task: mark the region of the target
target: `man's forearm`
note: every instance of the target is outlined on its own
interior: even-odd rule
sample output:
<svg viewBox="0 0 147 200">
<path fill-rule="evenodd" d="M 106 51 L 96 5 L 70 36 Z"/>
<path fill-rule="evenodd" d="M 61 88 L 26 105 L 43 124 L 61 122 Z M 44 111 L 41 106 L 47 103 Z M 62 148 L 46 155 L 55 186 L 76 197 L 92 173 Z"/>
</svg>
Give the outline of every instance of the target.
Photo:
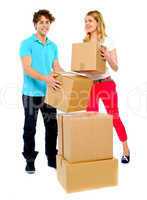
<svg viewBox="0 0 147 200">
<path fill-rule="evenodd" d="M 25 73 L 32 77 L 33 78 L 39 80 L 45 81 L 45 77 L 47 77 L 43 75 L 38 72 L 32 68 L 30 67 L 24 67 L 24 69 Z"/>
<path fill-rule="evenodd" d="M 64 72 L 64 70 L 59 66 L 53 68 L 54 72 Z"/>
<path fill-rule="evenodd" d="M 61 67 L 58 61 L 59 60 L 55 60 L 53 64 L 53 71 L 56 72 L 64 72 L 64 71 Z"/>
</svg>

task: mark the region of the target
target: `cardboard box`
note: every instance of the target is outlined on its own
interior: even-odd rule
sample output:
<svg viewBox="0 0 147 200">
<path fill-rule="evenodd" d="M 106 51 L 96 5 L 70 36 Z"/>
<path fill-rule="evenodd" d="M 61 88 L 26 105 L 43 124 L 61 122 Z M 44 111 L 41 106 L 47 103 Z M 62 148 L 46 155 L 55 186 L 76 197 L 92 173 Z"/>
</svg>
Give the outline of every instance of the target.
<svg viewBox="0 0 147 200">
<path fill-rule="evenodd" d="M 98 47 L 98 44 L 94 42 L 87 42 L 83 43 L 77 43 L 72 45 L 72 55 L 71 70 L 74 71 L 82 71 L 80 72 L 89 71 L 95 71 L 100 74 L 105 72 L 106 68 L 106 63 L 102 58 L 100 54 L 100 51 Z"/>
<path fill-rule="evenodd" d="M 90 91 L 93 81 L 86 77 L 81 75 L 78 75 L 74 73 L 62 73 L 56 75 L 56 79 L 61 82 L 61 89 L 59 89 L 55 90 L 50 87 L 48 87 L 47 92 L 47 94 L 45 98 L 45 103 L 46 103 L 62 111 L 66 112 L 70 112 L 84 110 L 86 109 L 87 104 Z"/>
<path fill-rule="evenodd" d="M 84 190 L 112 186 L 116 186 L 118 183 L 118 160 L 114 158 L 112 159 L 97 161 L 85 162 L 81 162 L 72 164 L 67 161 L 61 156 L 57 155 L 57 177 L 61 185 L 62 185 L 66 192 L 78 192 Z"/>
<path fill-rule="evenodd" d="M 75 162 L 86 161 L 106 159 L 109 159 L 113 157 L 113 134 L 112 115 L 104 114 L 106 113 L 88 112 L 75 112 L 77 113 L 63 114 L 58 114 L 58 151 L 59 155 L 61 155 L 67 160 L 72 163 Z"/>
</svg>

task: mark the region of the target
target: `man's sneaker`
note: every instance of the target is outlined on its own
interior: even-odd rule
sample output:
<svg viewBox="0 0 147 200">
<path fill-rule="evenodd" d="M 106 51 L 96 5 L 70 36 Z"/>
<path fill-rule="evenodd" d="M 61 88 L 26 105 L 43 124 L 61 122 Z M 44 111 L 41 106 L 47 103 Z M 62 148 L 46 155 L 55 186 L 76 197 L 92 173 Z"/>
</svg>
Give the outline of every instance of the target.
<svg viewBox="0 0 147 200">
<path fill-rule="evenodd" d="M 127 155 L 123 155 L 121 159 L 121 163 L 126 164 L 130 162 L 130 153 Z"/>
<path fill-rule="evenodd" d="M 49 159 L 48 157 L 48 166 L 56 169 L 56 158 Z"/>
<path fill-rule="evenodd" d="M 35 170 L 34 161 L 27 161 L 27 162 L 25 170 L 28 174 L 34 174 L 35 172 Z"/>
</svg>

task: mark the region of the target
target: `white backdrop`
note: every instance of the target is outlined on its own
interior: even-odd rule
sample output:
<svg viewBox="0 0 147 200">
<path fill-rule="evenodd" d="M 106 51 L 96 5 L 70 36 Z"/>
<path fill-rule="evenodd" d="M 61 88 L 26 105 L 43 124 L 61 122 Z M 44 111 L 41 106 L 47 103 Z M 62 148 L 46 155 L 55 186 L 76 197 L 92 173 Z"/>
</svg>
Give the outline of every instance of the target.
<svg viewBox="0 0 147 200">
<path fill-rule="evenodd" d="M 147 28 L 146 23 L 147 15 L 145 1 L 141 0 L 125 0 L 121 1 L 115 0 L 76 0 L 72 1 L 64 0 L 28 0 L 22 1 L 16 0 L 10 1 L 6 0 L 1 4 L 0 17 L 0 62 L 1 66 L 0 81 L 0 159 L 0 199 L 6 200 L 11 199 L 20 200 L 29 199 L 55 199 L 68 200 L 79 199 L 83 200 L 87 199 L 118 199 L 122 200 L 130 198 L 140 198 L 147 196 L 145 191 L 147 175 L 146 168 L 147 160 L 146 151 L 147 129 L 146 131 L 147 111 L 147 64 L 146 60 Z M 71 54 L 71 44 L 74 42 L 81 42 L 84 36 L 84 17 L 87 11 L 97 9 L 103 13 L 107 28 L 108 33 L 110 33 L 115 43 L 117 49 L 119 60 L 119 71 L 111 74 L 117 83 L 117 89 L 119 96 L 119 106 L 122 119 L 125 124 L 128 134 L 128 140 L 131 152 L 131 163 L 125 167 L 119 162 L 119 183 L 118 187 L 100 189 L 71 194 L 66 194 L 57 181 L 55 170 L 48 168 L 44 152 L 44 129 L 41 115 L 39 115 L 37 128 L 36 149 L 40 152 L 36 162 L 37 173 L 34 175 L 28 175 L 24 173 L 25 162 L 21 156 L 22 146 L 23 111 L 21 100 L 22 74 L 22 70 L 18 52 L 20 41 L 34 32 L 32 21 L 32 14 L 39 9 L 48 9 L 56 16 L 56 21 L 52 26 L 48 37 L 58 44 L 60 63 L 65 70 L 70 70 Z M 114 132 L 114 155 L 120 159 L 122 148 L 116 135 Z M 102 105 L 102 112 L 104 110 Z"/>
</svg>

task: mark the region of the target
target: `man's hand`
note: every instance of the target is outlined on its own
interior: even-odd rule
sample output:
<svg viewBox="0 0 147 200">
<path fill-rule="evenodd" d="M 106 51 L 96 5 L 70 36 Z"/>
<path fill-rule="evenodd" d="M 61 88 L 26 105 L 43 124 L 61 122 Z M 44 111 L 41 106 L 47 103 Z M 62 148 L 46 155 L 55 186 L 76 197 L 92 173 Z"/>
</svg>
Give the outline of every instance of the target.
<svg viewBox="0 0 147 200">
<path fill-rule="evenodd" d="M 56 80 L 54 75 L 52 74 L 48 76 L 45 76 L 45 79 L 46 83 L 50 86 L 55 90 L 59 88 L 61 88 L 61 83 L 57 80 Z"/>
</svg>

